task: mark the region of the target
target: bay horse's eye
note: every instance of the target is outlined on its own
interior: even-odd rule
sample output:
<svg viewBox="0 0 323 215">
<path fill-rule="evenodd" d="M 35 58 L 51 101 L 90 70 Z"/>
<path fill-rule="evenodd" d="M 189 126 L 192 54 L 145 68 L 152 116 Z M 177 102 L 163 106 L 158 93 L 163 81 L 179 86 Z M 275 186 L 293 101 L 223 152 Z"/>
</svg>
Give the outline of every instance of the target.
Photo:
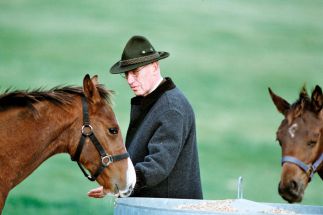
<svg viewBox="0 0 323 215">
<path fill-rule="evenodd" d="M 108 129 L 109 133 L 114 135 L 118 134 L 118 128 L 114 127 L 115 128 L 110 128 Z"/>
<path fill-rule="evenodd" d="M 313 140 L 312 140 L 308 142 L 307 145 L 312 147 L 313 146 L 315 145 L 317 141 Z"/>
</svg>

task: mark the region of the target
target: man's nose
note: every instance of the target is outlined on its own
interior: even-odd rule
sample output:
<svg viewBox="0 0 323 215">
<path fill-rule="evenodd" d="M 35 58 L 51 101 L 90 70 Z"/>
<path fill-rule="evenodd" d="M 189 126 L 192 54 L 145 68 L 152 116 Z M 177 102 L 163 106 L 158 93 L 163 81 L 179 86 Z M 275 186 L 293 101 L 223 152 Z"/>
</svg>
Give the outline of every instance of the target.
<svg viewBox="0 0 323 215">
<path fill-rule="evenodd" d="M 134 76 L 130 73 L 127 75 L 127 80 L 128 84 L 130 84 L 134 82 L 135 80 Z"/>
</svg>

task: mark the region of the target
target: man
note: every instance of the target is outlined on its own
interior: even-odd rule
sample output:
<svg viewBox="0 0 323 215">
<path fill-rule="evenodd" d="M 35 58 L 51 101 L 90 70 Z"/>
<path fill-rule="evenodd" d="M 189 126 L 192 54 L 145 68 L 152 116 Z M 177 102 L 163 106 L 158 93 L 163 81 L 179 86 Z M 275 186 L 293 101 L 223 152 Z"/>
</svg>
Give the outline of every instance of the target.
<svg viewBox="0 0 323 215">
<path fill-rule="evenodd" d="M 122 74 L 127 81 L 131 89 L 136 96 L 131 99 L 131 113 L 129 126 L 126 137 L 126 146 L 136 170 L 137 182 L 135 189 L 131 196 L 140 197 L 177 198 L 196 199 L 203 199 L 202 193 L 196 138 L 195 116 L 191 106 L 180 90 L 178 89 L 170 78 L 163 78 L 160 73 L 159 60 L 164 59 L 170 55 L 166 52 L 157 52 L 146 38 L 139 36 L 134 36 L 129 40 L 124 49 L 120 60 L 109 69 L 112 74 Z M 103 197 L 106 193 L 101 186 L 88 192 L 89 197 L 99 198 Z"/>
</svg>

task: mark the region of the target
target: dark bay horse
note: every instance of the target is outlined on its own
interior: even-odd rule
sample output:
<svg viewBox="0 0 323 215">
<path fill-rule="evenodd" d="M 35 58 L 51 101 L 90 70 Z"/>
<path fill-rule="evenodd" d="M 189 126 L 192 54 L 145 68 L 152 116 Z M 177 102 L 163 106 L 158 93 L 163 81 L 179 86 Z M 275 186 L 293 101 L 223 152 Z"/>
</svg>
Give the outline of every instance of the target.
<svg viewBox="0 0 323 215">
<path fill-rule="evenodd" d="M 6 92 L 0 96 L 0 215 L 8 193 L 13 188 L 31 174 L 45 160 L 58 153 L 67 153 L 71 155 L 72 160 L 76 161 L 85 175 L 92 181 L 96 180 L 108 192 L 122 197 L 129 196 L 136 182 L 134 167 L 125 148 L 118 123 L 111 107 L 109 99 L 111 92 L 98 84 L 96 75 L 91 79 L 89 75 L 85 75 L 83 82 L 83 87 L 57 87 L 47 91 L 36 90 L 32 92 L 22 91 Z M 88 170 L 84 171 L 83 165 Z"/>
<path fill-rule="evenodd" d="M 316 86 L 310 98 L 304 86 L 301 91 L 298 99 L 294 104 L 289 104 L 287 101 L 273 93 L 269 87 L 269 92 L 277 110 L 285 116 L 276 133 L 277 139 L 282 149 L 282 169 L 281 178 L 278 189 L 281 196 L 290 203 L 301 202 L 306 188 L 316 171 L 323 180 L 323 169 L 322 167 L 323 159 L 323 97 L 321 87 Z"/>
</svg>

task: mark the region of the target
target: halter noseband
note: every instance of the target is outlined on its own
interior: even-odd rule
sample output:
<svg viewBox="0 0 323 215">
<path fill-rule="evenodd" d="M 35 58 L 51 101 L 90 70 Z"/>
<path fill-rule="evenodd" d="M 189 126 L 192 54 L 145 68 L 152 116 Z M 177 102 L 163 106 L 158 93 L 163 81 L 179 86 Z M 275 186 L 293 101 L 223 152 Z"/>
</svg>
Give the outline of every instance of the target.
<svg viewBox="0 0 323 215">
<path fill-rule="evenodd" d="M 283 156 L 282 158 L 281 165 L 282 165 L 286 162 L 295 164 L 303 170 L 309 178 L 309 182 L 311 180 L 313 176 L 316 172 L 319 167 L 323 162 L 323 152 L 318 159 L 312 164 L 306 164 L 298 159 L 292 156 Z"/>
<path fill-rule="evenodd" d="M 93 128 L 90 124 L 88 109 L 86 98 L 82 96 L 83 121 L 83 125 L 81 130 L 82 134 L 74 156 L 70 156 L 72 161 L 76 161 L 81 170 L 85 176 L 86 177 L 91 181 L 95 181 L 98 176 L 102 173 L 102 171 L 112 163 L 118 161 L 128 158 L 129 156 L 128 152 L 121 154 L 112 156 L 105 152 L 104 148 L 102 146 L 96 137 L 93 132 Z M 101 164 L 94 174 L 92 175 L 87 174 L 87 173 L 84 169 L 79 161 L 80 157 L 86 138 L 90 138 L 91 142 L 92 142 L 99 153 L 100 155 L 101 160 Z"/>
</svg>

